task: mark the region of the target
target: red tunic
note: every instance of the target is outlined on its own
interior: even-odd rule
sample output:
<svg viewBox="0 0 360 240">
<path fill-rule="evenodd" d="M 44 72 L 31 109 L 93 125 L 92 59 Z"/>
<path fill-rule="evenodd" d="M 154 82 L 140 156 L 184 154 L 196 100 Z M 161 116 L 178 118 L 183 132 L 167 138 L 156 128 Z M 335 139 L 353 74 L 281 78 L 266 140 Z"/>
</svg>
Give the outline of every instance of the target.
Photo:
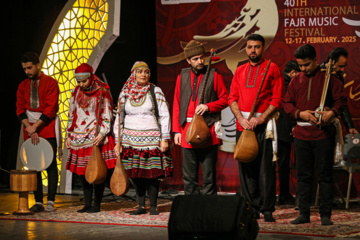
<svg viewBox="0 0 360 240">
<path fill-rule="evenodd" d="M 179 122 L 180 102 L 180 93 L 181 77 L 182 76 L 178 75 L 176 83 L 173 106 L 173 110 L 172 129 L 174 133 L 182 133 L 181 147 L 188 148 L 199 148 L 189 144 L 185 141 L 185 137 L 187 129 L 191 122 L 186 123 L 181 126 Z M 214 74 L 214 90 L 217 94 L 218 100 L 205 104 L 209 107 L 209 112 L 219 112 L 227 106 L 227 102 L 228 92 L 226 88 L 221 75 L 215 71 Z M 198 93 L 194 101 L 192 101 L 192 96 L 188 106 L 187 117 L 191 118 L 194 116 L 195 110 L 198 104 L 198 95 L 202 93 L 198 89 L 204 75 L 200 74 L 198 77 L 197 91 Z M 214 124 L 208 127 L 210 128 L 211 139 L 208 144 L 200 146 L 202 148 L 207 147 L 212 145 L 221 144 L 221 140 L 217 138 L 217 136 L 214 130 Z M 191 70 L 191 85 L 193 90 L 193 88 L 195 74 Z"/>
<path fill-rule="evenodd" d="M 311 78 L 302 73 L 298 74 L 293 78 L 288 87 L 284 100 L 284 109 L 294 120 L 305 122 L 299 116 L 300 111 L 311 110 L 315 110 L 319 107 L 325 78 L 325 72 L 321 72 L 319 66 L 315 71 Z M 329 106 L 334 112 L 337 116 L 346 103 L 346 98 L 343 93 L 343 85 L 339 79 L 333 76 L 332 77 L 329 86 L 331 92 L 332 106 Z M 327 132 L 315 125 L 313 126 L 302 126 L 296 125 L 293 131 L 293 136 L 299 139 L 306 140 L 321 140 L 330 137 Z"/>
<path fill-rule="evenodd" d="M 59 89 L 57 81 L 51 77 L 41 73 L 39 77 L 40 78 L 39 89 L 38 91 L 39 95 L 39 100 L 40 104 L 38 108 L 34 109 L 30 107 L 30 86 L 32 80 L 26 79 L 19 84 L 18 89 L 16 94 L 17 98 L 16 107 L 16 113 L 20 121 L 27 118 L 26 110 L 37 112 L 42 112 L 40 119 L 45 122 L 37 131 L 39 137 L 48 138 L 56 138 L 55 129 L 55 116 L 59 109 L 58 101 L 59 99 Z M 23 128 L 24 134 L 24 140 L 29 139 L 25 131 L 25 128 Z"/>
<path fill-rule="evenodd" d="M 237 101 L 240 111 L 245 112 L 251 112 L 255 99 L 268 63 L 268 60 L 264 60 L 252 66 L 249 62 L 238 67 L 235 72 L 230 89 L 228 101 L 229 106 L 231 106 L 232 102 Z M 272 105 L 279 110 L 281 107 L 281 103 L 283 99 L 284 89 L 284 79 L 280 70 L 276 64 L 271 63 L 268 71 L 261 91 L 259 95 L 255 112 L 262 113 L 267 109 L 269 105 Z M 237 121 L 236 122 L 237 130 L 242 131 L 243 129 Z"/>
</svg>

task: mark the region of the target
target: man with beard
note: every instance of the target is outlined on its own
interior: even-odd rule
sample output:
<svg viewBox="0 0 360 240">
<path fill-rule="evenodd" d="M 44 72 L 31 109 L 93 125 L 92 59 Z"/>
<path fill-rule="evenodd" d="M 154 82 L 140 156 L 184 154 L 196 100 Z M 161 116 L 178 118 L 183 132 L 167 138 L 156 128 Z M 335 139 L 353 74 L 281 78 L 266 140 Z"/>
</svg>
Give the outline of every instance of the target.
<svg viewBox="0 0 360 240">
<path fill-rule="evenodd" d="M 257 217 L 259 217 L 259 212 L 263 213 L 266 222 L 274 222 L 275 220 L 271 214 L 275 211 L 276 195 L 276 178 L 275 165 L 272 160 L 273 156 L 272 140 L 265 138 L 266 124 L 276 111 L 280 109 L 284 91 L 284 81 L 283 76 L 277 64 L 271 63 L 258 99 L 254 116 L 250 119 L 248 119 L 250 113 L 263 78 L 268 61 L 263 58 L 263 53 L 265 49 L 265 40 L 261 35 L 255 34 L 250 34 L 247 39 L 245 50 L 249 58 L 249 62 L 242 65 L 237 68 L 233 77 L 228 102 L 230 107 L 236 118 L 236 140 L 239 140 L 241 134 L 244 129 L 254 130 L 259 146 L 259 151 L 257 157 L 253 162 L 247 163 L 239 162 L 239 171 L 241 187 L 241 195 L 247 198 L 258 212 Z"/>
<path fill-rule="evenodd" d="M 44 209 L 43 200 L 43 189 L 41 171 L 37 172 L 37 189 L 34 193 L 36 204 L 29 209 L 33 212 L 50 211 L 54 211 L 54 204 L 58 180 L 58 174 L 56 158 L 57 145 L 55 126 L 56 112 L 57 114 L 59 108 L 58 104 L 59 94 L 59 88 L 56 80 L 51 77 L 44 74 L 41 70 L 38 54 L 32 52 L 28 52 L 22 56 L 21 61 L 22 67 L 28 78 L 23 81 L 19 84 L 17 92 L 16 113 L 23 126 L 24 140 L 31 138 L 31 142 L 35 145 L 39 143 L 39 137 L 45 138 L 52 146 L 54 154 L 53 159 L 50 165 L 46 170 L 48 175 L 48 190 L 47 205 Z"/>
<path fill-rule="evenodd" d="M 221 110 L 227 106 L 227 102 L 228 92 L 226 88 L 221 75 L 214 69 L 210 69 L 208 80 L 204 90 L 205 91 L 203 103 L 198 105 L 199 98 L 200 98 L 205 80 L 205 75 L 207 67 L 204 66 L 205 60 L 205 49 L 202 43 L 192 40 L 184 47 L 184 53 L 190 68 L 183 69 L 177 79 L 173 104 L 173 124 L 174 140 L 175 144 L 180 145 L 183 153 L 183 169 L 184 191 L 186 195 L 195 194 L 208 194 L 217 195 L 216 182 L 216 166 L 218 147 L 221 143 L 221 139 L 217 138 L 220 131 L 221 121 Z M 200 146 L 195 146 L 190 144 L 185 141 L 186 132 L 195 113 L 203 115 L 210 131 L 210 138 L 208 142 Z M 198 178 L 199 164 L 201 165 L 203 176 L 203 184 L 200 191 Z"/>
<path fill-rule="evenodd" d="M 299 201 L 299 207 L 300 215 L 294 220 L 289 223 L 294 224 L 302 224 L 310 222 L 310 208 L 312 196 L 312 190 L 314 170 L 314 165 L 316 165 L 317 176 L 319 187 L 320 205 L 319 209 L 322 225 L 333 225 L 331 219 L 333 199 L 333 166 L 336 128 L 332 123 L 341 112 L 347 100 L 343 94 L 343 86 L 341 82 L 337 77 L 331 76 L 325 101 L 326 108 L 322 111 L 316 112 L 322 116 L 321 121 L 314 114 L 320 103 L 325 80 L 325 72 L 320 70 L 317 60 L 315 48 L 308 44 L 300 46 L 295 52 L 294 55 L 302 72 L 294 77 L 288 87 L 284 100 L 284 109 L 297 123 L 293 131 L 295 152 L 297 163 L 297 194 Z"/>
<path fill-rule="evenodd" d="M 334 65 L 334 69 L 336 73 L 336 75 L 341 81 L 344 86 L 345 81 L 344 79 L 345 75 L 344 70 L 347 65 L 348 59 L 348 52 L 345 48 L 339 47 L 337 47 L 330 52 L 328 61 L 322 64 L 320 68 L 326 68 L 327 62 L 328 64 L 329 59 L 332 59 Z M 354 134 L 357 134 L 358 132 L 355 128 L 351 116 L 349 109 L 347 105 L 346 104 L 341 115 L 341 117 L 347 130 L 352 136 L 354 139 Z"/>
</svg>

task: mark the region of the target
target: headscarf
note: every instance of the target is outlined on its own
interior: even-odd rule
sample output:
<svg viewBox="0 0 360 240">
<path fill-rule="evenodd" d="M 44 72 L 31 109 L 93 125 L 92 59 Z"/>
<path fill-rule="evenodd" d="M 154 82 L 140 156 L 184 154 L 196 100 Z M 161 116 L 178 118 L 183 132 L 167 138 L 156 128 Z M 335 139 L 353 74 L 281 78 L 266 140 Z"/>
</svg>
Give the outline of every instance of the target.
<svg viewBox="0 0 360 240">
<path fill-rule="evenodd" d="M 73 92 L 78 92 L 76 99 L 80 107 L 84 108 L 88 107 L 90 100 L 91 97 L 96 97 L 100 95 L 100 91 L 98 91 L 101 87 L 105 88 L 105 92 L 109 92 L 109 86 L 98 78 L 94 73 L 93 75 L 93 69 L 89 64 L 83 63 L 75 69 L 75 78 L 78 80 L 83 80 L 89 78 L 89 83 L 90 83 L 88 88 L 84 90 L 77 86 L 77 89 Z M 111 95 L 107 95 L 107 97 L 111 97 Z M 104 93 L 104 97 L 106 97 Z"/>
<path fill-rule="evenodd" d="M 147 94 L 150 88 L 150 84 L 149 82 L 145 85 L 143 86 L 138 84 L 136 80 L 135 73 L 137 68 L 146 68 L 150 70 L 148 66 L 145 62 L 141 61 L 136 61 L 138 62 L 135 62 L 131 70 L 131 74 L 128 79 L 125 83 L 121 91 L 124 95 L 125 93 L 126 98 L 130 98 L 134 100 L 136 100 L 140 99 L 145 95 Z"/>
<path fill-rule="evenodd" d="M 77 80 L 81 80 L 89 78 L 90 84 L 88 88 L 84 90 L 77 86 L 76 87 L 72 94 L 76 99 L 77 102 L 81 108 L 87 108 L 90 104 L 91 98 L 98 98 L 100 95 L 100 89 L 103 88 L 103 92 L 102 97 L 104 99 L 109 99 L 111 106 L 111 111 L 113 108 L 113 103 L 110 91 L 110 87 L 105 83 L 98 78 L 93 72 L 93 68 L 89 65 L 85 63 L 83 63 L 75 69 L 75 77 Z M 74 130 L 77 117 L 77 113 L 75 111 L 74 118 L 72 124 L 68 129 L 69 132 Z M 93 109 L 97 114 L 100 101 L 96 101 L 96 103 Z M 98 125 L 102 125 L 102 120 L 101 113 L 100 111 L 99 121 Z M 112 114 L 110 120 L 112 123 Z M 102 112 L 105 109 L 101 109 Z"/>
</svg>

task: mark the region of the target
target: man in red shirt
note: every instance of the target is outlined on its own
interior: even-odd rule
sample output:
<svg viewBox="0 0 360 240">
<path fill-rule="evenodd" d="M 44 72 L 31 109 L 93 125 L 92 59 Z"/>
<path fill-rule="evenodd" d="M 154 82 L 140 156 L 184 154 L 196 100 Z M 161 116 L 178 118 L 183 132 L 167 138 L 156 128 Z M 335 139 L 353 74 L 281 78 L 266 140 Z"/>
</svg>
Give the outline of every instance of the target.
<svg viewBox="0 0 360 240">
<path fill-rule="evenodd" d="M 222 142 L 217 136 L 217 132 L 221 130 L 219 128 L 221 117 L 221 110 L 227 107 L 227 101 L 228 93 L 221 75 L 214 69 L 210 69 L 209 76 L 205 89 L 204 100 L 203 104 L 198 104 L 199 96 L 201 96 L 202 91 L 205 80 L 205 75 L 207 67 L 204 65 L 205 61 L 205 49 L 202 43 L 193 40 L 188 43 L 184 49 L 185 57 L 191 68 L 184 68 L 177 78 L 173 106 L 173 122 L 174 142 L 182 147 L 183 159 L 183 169 L 184 191 L 186 195 L 193 194 L 217 194 L 216 183 L 216 166 L 218 147 Z M 195 113 L 203 115 L 208 126 L 211 134 L 209 141 L 201 146 L 193 146 L 185 141 L 186 132 Z M 203 184 L 200 191 L 198 179 L 199 163 L 201 164 L 203 176 Z"/>
<path fill-rule="evenodd" d="M 56 158 L 57 146 L 55 127 L 55 118 L 59 108 L 58 104 L 59 94 L 59 88 L 56 80 L 42 73 L 38 55 L 32 52 L 28 52 L 22 56 L 21 61 L 23 69 L 28 78 L 23 81 L 19 84 L 17 92 L 16 113 L 23 125 L 24 141 L 31 137 L 31 142 L 36 145 L 39 141 L 39 137 L 47 139 L 53 148 L 54 154 L 52 162 L 46 170 L 48 175 L 48 198 L 46 211 L 54 211 L 54 204 L 58 180 L 58 174 Z M 37 189 L 34 193 L 36 202 L 35 205 L 30 208 L 30 211 L 39 212 L 44 210 L 43 199 L 43 190 L 41 172 L 37 172 Z"/>
<path fill-rule="evenodd" d="M 333 177 L 332 177 L 334 154 L 336 129 L 332 123 L 335 117 L 339 115 L 346 103 L 346 98 L 343 93 L 343 86 L 340 80 L 336 76 L 331 76 L 325 102 L 326 110 L 317 112 L 322 117 L 321 122 L 314 114 L 321 101 L 322 93 L 325 80 L 325 72 L 320 70 L 320 66 L 317 63 L 316 51 L 313 46 L 306 44 L 298 48 L 294 54 L 299 66 L 301 73 L 295 76 L 289 84 L 284 100 L 284 111 L 298 122 L 293 131 L 295 152 L 297 163 L 297 194 L 299 201 L 299 207 L 300 213 L 299 217 L 292 221 L 291 224 L 301 224 L 310 222 L 310 207 L 311 203 L 314 166 L 316 164 L 319 187 L 320 203 L 319 211 L 322 225 L 332 225 L 331 217 L 333 200 Z"/>
<path fill-rule="evenodd" d="M 257 211 L 257 217 L 259 217 L 259 213 L 262 212 L 266 222 L 274 222 L 275 220 L 271 214 L 275 211 L 276 195 L 276 180 L 275 165 L 272 161 L 273 156 L 272 139 L 265 139 L 266 124 L 275 112 L 280 109 L 284 90 L 284 79 L 280 70 L 276 64 L 271 63 L 258 99 L 254 115 L 250 120 L 248 117 L 250 113 L 260 86 L 268 61 L 263 58 L 265 42 L 264 38 L 260 35 L 256 34 L 251 34 L 247 38 L 246 52 L 249 58 L 249 62 L 238 67 L 235 72 L 231 85 L 228 103 L 236 118 L 237 131 L 235 139 L 239 139 L 243 129 L 249 129 L 254 130 L 256 135 L 259 146 L 259 151 L 255 160 L 250 163 L 245 163 L 239 162 L 239 171 L 241 187 L 241 194 L 249 200 Z"/>
</svg>

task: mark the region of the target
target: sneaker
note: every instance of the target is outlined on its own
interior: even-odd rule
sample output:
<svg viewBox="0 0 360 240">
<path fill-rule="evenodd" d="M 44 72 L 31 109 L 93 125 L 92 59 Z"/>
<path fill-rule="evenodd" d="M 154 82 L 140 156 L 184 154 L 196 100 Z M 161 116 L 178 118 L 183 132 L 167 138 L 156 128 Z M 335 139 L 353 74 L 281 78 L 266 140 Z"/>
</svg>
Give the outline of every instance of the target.
<svg viewBox="0 0 360 240">
<path fill-rule="evenodd" d="M 54 202 L 53 201 L 49 201 L 48 200 L 47 205 L 45 209 L 46 212 L 51 212 L 55 210 L 54 206 Z"/>
<path fill-rule="evenodd" d="M 44 211 L 44 207 L 43 203 L 41 203 L 37 202 L 36 204 L 32 206 L 29 210 L 32 212 L 40 212 Z"/>
</svg>

